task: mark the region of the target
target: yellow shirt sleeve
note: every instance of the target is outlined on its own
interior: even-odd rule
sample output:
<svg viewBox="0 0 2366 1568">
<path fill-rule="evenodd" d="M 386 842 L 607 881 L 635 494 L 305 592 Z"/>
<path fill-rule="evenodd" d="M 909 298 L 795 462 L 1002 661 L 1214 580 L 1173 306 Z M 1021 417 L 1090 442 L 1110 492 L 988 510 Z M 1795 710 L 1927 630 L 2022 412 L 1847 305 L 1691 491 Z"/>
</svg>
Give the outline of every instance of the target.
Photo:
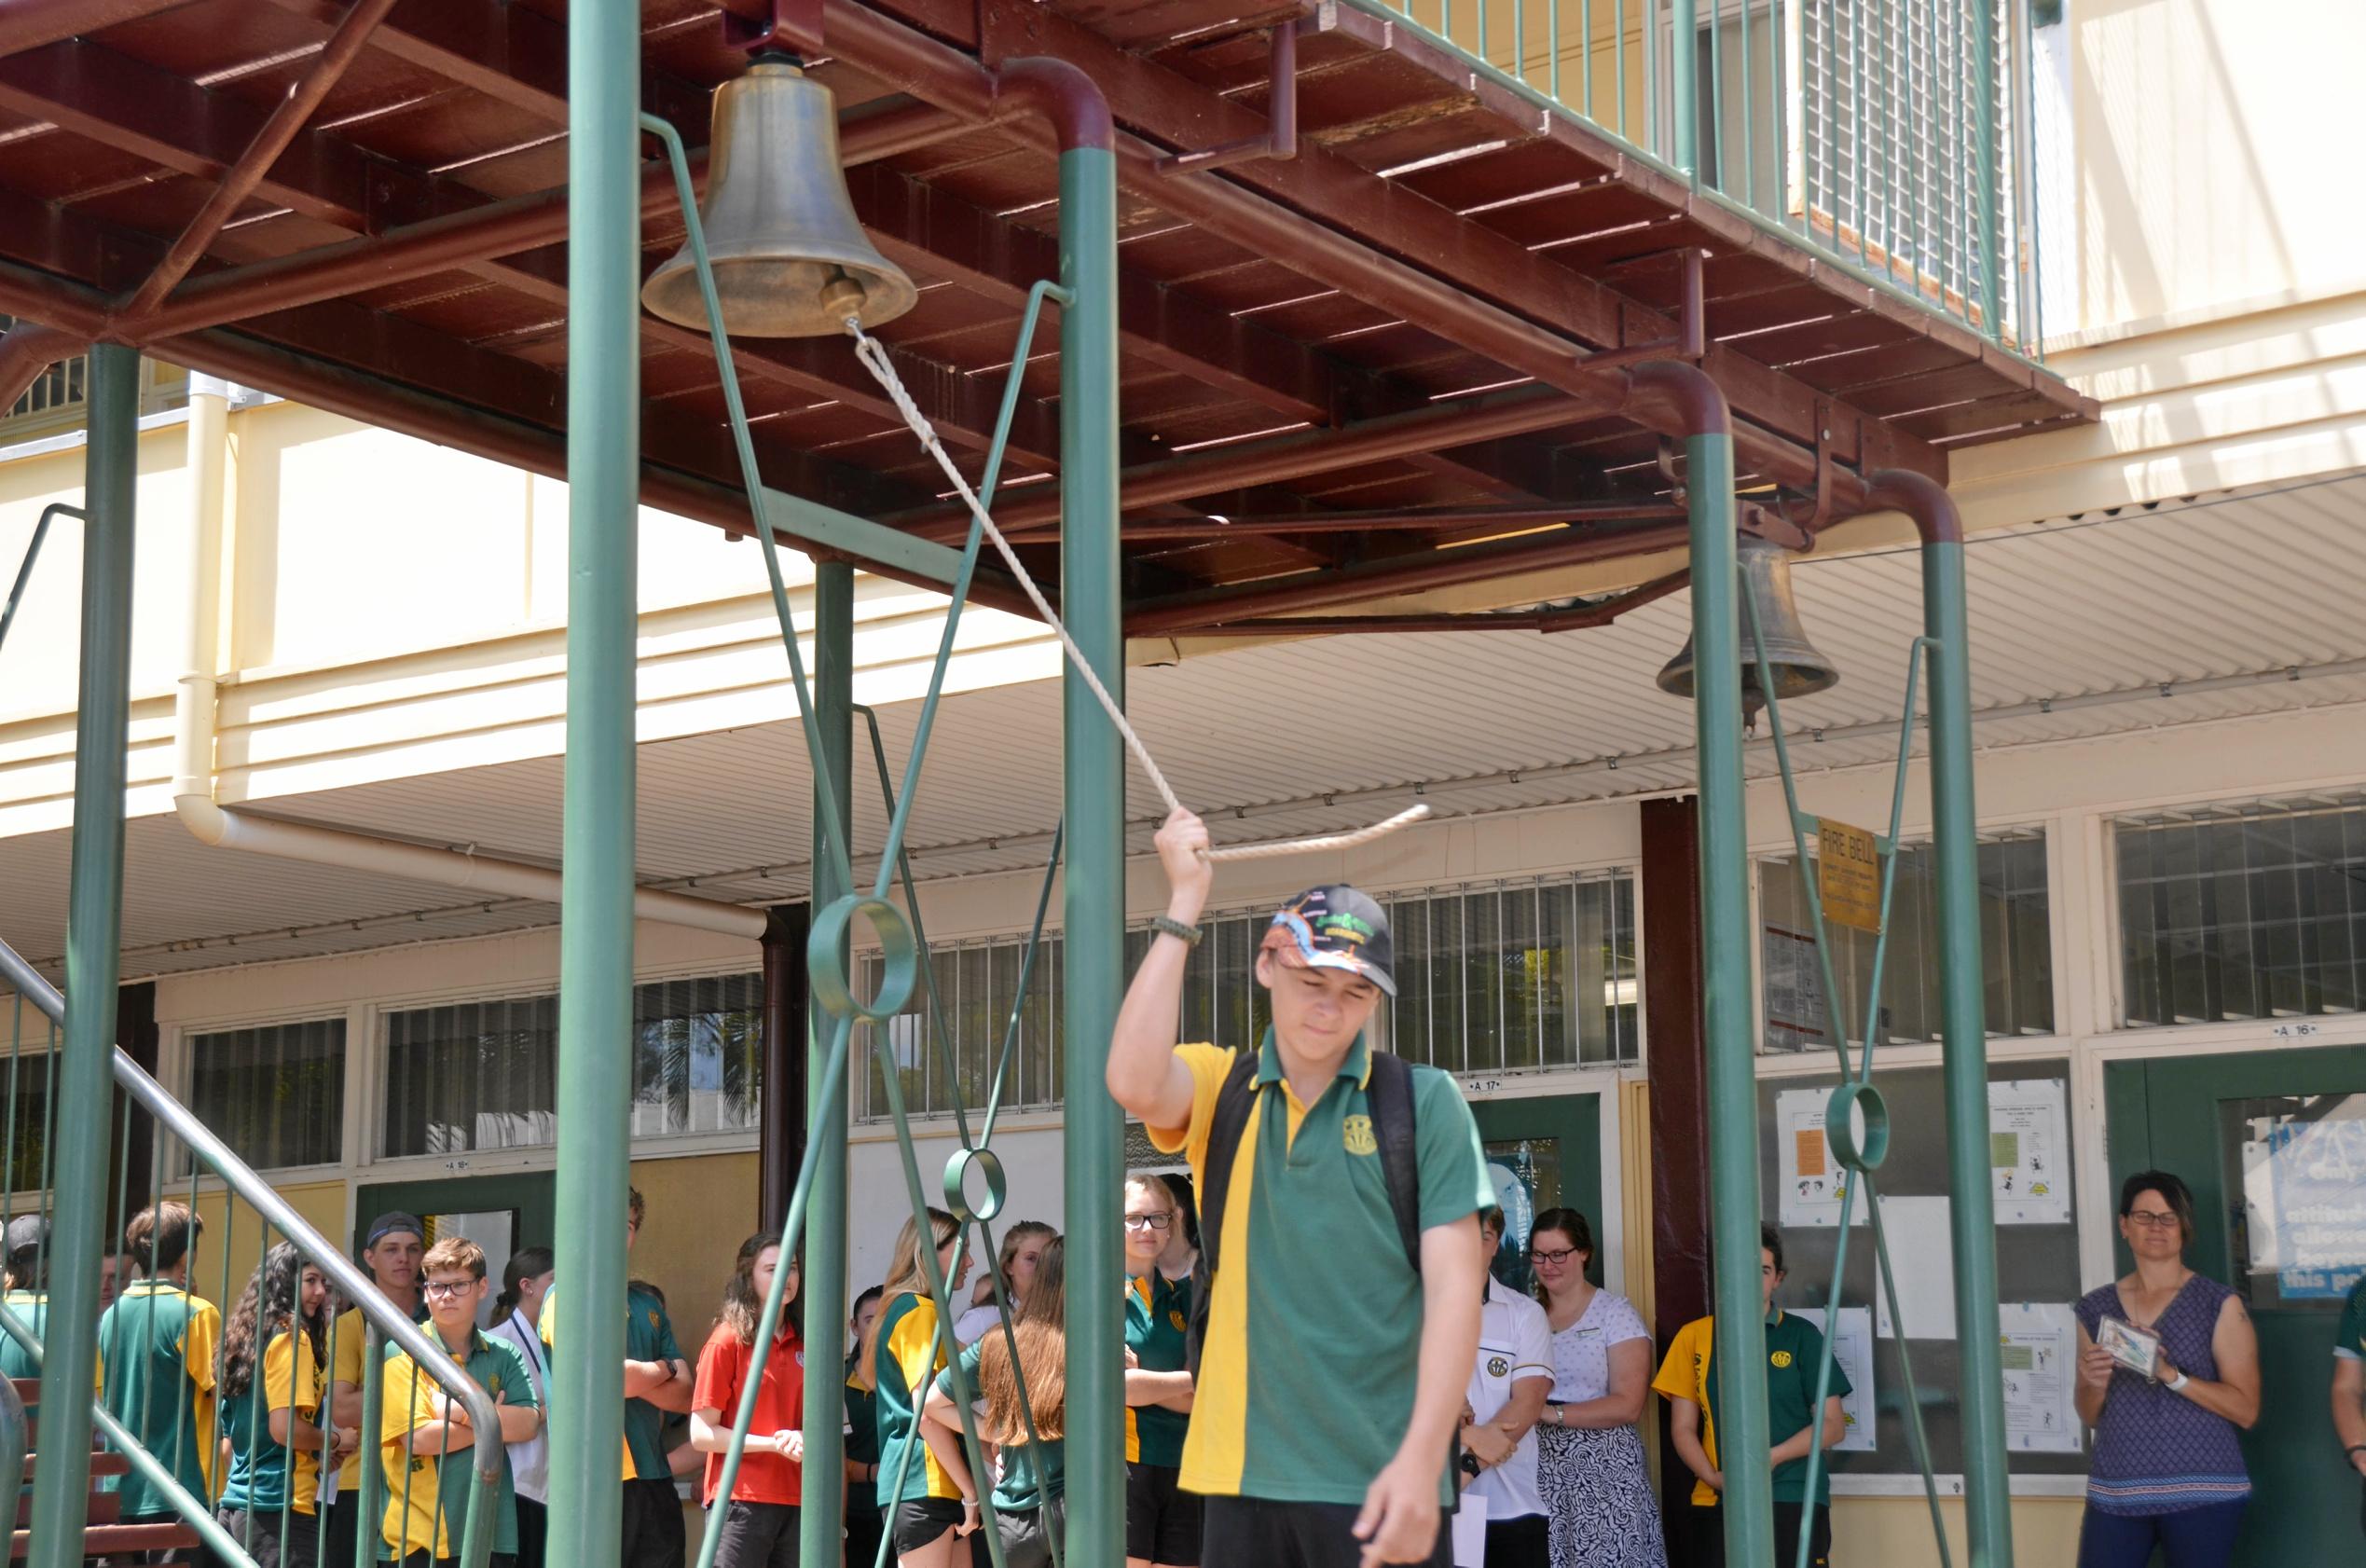
<svg viewBox="0 0 2366 1568">
<path fill-rule="evenodd" d="M 1197 1182 L 1202 1177 L 1212 1115 L 1219 1092 L 1236 1059 L 1236 1050 L 1204 1043 L 1188 1043 L 1176 1046 L 1175 1055 L 1191 1071 L 1194 1086 L 1193 1101 L 1188 1123 L 1182 1128 L 1146 1128 L 1153 1147 L 1164 1153 L 1183 1152 Z"/>
<path fill-rule="evenodd" d="M 335 1326 L 332 1374 L 334 1381 L 360 1388 L 364 1381 L 367 1335 L 366 1324 L 359 1309 L 350 1309 L 338 1317 Z"/>
<path fill-rule="evenodd" d="M 320 1387 L 319 1368 L 309 1334 L 282 1332 L 275 1337 L 266 1354 L 263 1370 L 265 1408 L 268 1410 L 292 1409 L 309 1416 L 318 1410 Z"/>
<path fill-rule="evenodd" d="M 221 1472 L 220 1446 L 216 1440 L 215 1360 L 220 1324 L 219 1312 L 212 1303 L 196 1299 L 182 1343 L 186 1366 L 196 1389 L 192 1404 L 200 1470 L 209 1502 L 217 1497 L 227 1478 Z"/>
<path fill-rule="evenodd" d="M 1652 1390 L 1664 1397 L 1686 1399 L 1706 1406 L 1696 1359 L 1703 1353 L 1703 1341 L 1711 1334 L 1713 1318 L 1700 1318 L 1685 1325 L 1674 1337 L 1652 1382 Z"/>
<path fill-rule="evenodd" d="M 915 1296 L 914 1307 L 898 1321 L 888 1341 L 889 1354 L 900 1370 L 915 1410 L 924 1402 L 937 1374 L 949 1364 L 942 1346 L 936 1344 L 937 1314 L 933 1303 L 927 1296 Z"/>
</svg>

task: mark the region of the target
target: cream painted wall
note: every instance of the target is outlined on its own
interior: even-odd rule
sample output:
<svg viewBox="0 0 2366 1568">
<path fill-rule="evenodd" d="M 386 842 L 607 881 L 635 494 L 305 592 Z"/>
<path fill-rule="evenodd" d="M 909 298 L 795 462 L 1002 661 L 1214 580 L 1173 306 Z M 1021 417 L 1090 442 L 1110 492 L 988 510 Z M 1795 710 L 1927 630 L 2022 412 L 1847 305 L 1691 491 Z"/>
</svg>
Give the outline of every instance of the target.
<svg viewBox="0 0 2366 1568">
<path fill-rule="evenodd" d="M 1911 1497 L 1840 1497 L 1833 1503 L 1833 1561 L 1840 1564 L 1879 1564 L 1883 1568 L 1937 1568 L 1940 1559 L 1933 1536 L 1927 1503 L 1919 1495 Z M 2014 1560 L 2031 1568 L 2065 1568 L 2076 1561 L 2079 1527 L 2084 1506 L 2080 1498 L 2022 1498 L 2015 1499 L 2011 1511 Z M 1964 1536 L 1963 1505 L 1958 1499 L 1943 1497 L 1941 1506 L 1954 1562 L 1971 1561 Z"/>
<path fill-rule="evenodd" d="M 242 1291 L 259 1259 L 263 1227 L 260 1214 L 245 1202 L 218 1190 L 199 1191 L 196 1206 L 204 1227 L 190 1276 L 191 1291 L 227 1310 Z M 277 1186 L 277 1192 L 330 1242 L 342 1242 L 351 1231 L 348 1186 L 342 1180 Z M 186 1176 L 180 1198 L 170 1201 L 186 1201 Z M 272 1245 L 286 1239 L 274 1231 Z M 226 1291 L 225 1259 L 228 1264 Z"/>
</svg>

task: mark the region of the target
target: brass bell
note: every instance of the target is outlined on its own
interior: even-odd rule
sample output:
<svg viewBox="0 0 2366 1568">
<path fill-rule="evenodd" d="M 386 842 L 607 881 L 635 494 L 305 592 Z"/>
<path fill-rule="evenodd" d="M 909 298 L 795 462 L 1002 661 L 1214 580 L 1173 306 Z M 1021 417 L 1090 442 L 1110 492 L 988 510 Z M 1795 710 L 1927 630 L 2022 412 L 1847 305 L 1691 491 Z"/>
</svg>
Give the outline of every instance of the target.
<svg viewBox="0 0 2366 1568">
<path fill-rule="evenodd" d="M 1773 541 L 1744 533 L 1737 541 L 1738 575 L 1743 602 L 1755 610 L 1778 700 L 1790 700 L 1825 691 L 1838 682 L 1838 669 L 1810 643 L 1801 624 L 1790 580 L 1790 551 Z M 1752 727 L 1767 702 L 1746 609 L 1740 619 L 1741 695 L 1745 725 Z M 1695 696 L 1695 643 L 1689 636 L 1682 649 L 1658 674 L 1657 683 L 1661 690 L 1687 698 Z"/>
<path fill-rule="evenodd" d="M 784 56 L 764 56 L 715 91 L 708 189 L 700 211 L 725 330 L 734 336 L 798 337 L 841 333 L 849 314 L 868 330 L 908 311 L 917 300 L 911 278 L 874 248 L 853 213 L 841 165 L 833 94 Z M 640 297 L 653 315 L 703 332 L 707 319 L 693 255 L 687 244 L 647 280 Z"/>
</svg>

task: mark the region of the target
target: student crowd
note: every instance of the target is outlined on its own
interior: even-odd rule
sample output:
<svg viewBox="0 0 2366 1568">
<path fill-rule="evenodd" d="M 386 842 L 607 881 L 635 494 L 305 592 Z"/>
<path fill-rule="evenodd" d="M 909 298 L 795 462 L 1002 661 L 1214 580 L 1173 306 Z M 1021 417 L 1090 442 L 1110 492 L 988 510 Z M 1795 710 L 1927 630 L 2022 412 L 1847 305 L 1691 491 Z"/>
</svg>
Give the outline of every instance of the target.
<svg viewBox="0 0 2366 1568">
<path fill-rule="evenodd" d="M 1385 915 L 1352 887 L 1311 888 L 1277 914 L 1256 960 L 1273 1022 L 1254 1049 L 1176 1043 L 1182 970 L 1207 887 L 1204 828 L 1179 811 L 1158 837 L 1174 895 L 1121 1010 L 1107 1071 L 1111 1093 L 1190 1175 L 1131 1174 L 1123 1183 L 1124 1279 L 1076 1285 L 1123 1293 L 1127 1568 L 1657 1568 L 1724 1565 L 1714 1320 L 1684 1326 L 1659 1360 L 1635 1307 L 1589 1281 L 1595 1245 L 1585 1216 L 1561 1206 L 1536 1213 L 1523 1240 L 1535 1294 L 1518 1291 L 1474 1120 L 1451 1077 L 1369 1050 L 1364 1027 L 1393 978 Z M 550 1371 L 557 1357 L 552 1253 L 535 1246 L 508 1259 L 495 1300 L 483 1249 L 397 1211 L 370 1223 L 360 1257 L 386 1300 L 410 1314 L 494 1400 L 499 1431 L 484 1431 L 399 1346 L 387 1346 L 376 1428 L 365 1433 L 365 1323 L 288 1244 L 269 1250 L 226 1318 L 186 1285 L 199 1217 L 165 1202 L 133 1218 L 98 1335 L 102 1400 L 263 1568 L 345 1568 L 366 1531 L 381 1561 L 435 1568 L 453 1560 L 473 1512 L 490 1507 L 498 1568 L 545 1568 Z M 1010 1568 L 1043 1568 L 1064 1520 L 1066 1277 L 1063 1239 L 1043 1223 L 1014 1224 L 974 1287 L 954 1217 L 932 1209 L 901 1226 L 883 1280 L 853 1301 L 843 1416 L 846 1567 L 973 1568 L 977 1533 L 992 1528 Z M 2158 1545 L 2180 1568 L 2225 1564 L 2249 1489 L 2235 1436 L 2259 1414 L 2258 1347 L 2236 1293 L 2184 1267 L 2193 1199 L 2174 1175 L 2148 1171 L 2127 1181 L 2119 1214 L 2138 1270 L 2079 1303 L 2079 1414 L 2098 1433 L 2079 1568 L 2140 1568 Z M 722 1511 L 720 1568 L 795 1568 L 804 1491 L 804 1359 L 796 1259 L 766 1232 L 742 1243 L 695 1366 L 679 1346 L 662 1293 L 636 1280 L 625 1293 L 623 1568 L 683 1568 L 688 1549 L 678 1477 Z M 1778 1562 L 1829 1562 L 1829 1478 L 1808 1490 L 1809 1455 L 1843 1437 L 1848 1381 L 1836 1367 L 1819 1410 L 1820 1332 L 1773 1302 L 1784 1273 L 1781 1235 L 1764 1227 L 1760 1261 Z M 2366 1283 L 2341 1324 L 2332 1411 L 2348 1463 L 2366 1472 Z M 1666 1399 L 1672 1450 L 1694 1479 L 1679 1539 L 1666 1543 L 1638 1427 L 1650 1392 Z M 46 1223 L 28 1216 L 7 1226 L 7 1310 L 40 1334 Z M 777 1270 L 787 1306 L 755 1386 L 751 1431 L 727 1495 L 721 1478 Z M 125 1522 L 172 1519 L 165 1492 L 136 1469 L 116 1482 Z M 926 1284 L 929 1251 L 959 1312 L 947 1330 Z M 501 1444 L 496 1491 L 478 1497 L 478 1447 Z M 374 1457 L 383 1498 L 365 1520 L 361 1477 Z M 0 1373 L 33 1375 L 14 1340 L 0 1342 Z M 639 1191 L 629 1195 L 628 1249 L 646 1217 Z M 988 1468 L 971 1466 L 964 1428 L 974 1427 Z"/>
</svg>

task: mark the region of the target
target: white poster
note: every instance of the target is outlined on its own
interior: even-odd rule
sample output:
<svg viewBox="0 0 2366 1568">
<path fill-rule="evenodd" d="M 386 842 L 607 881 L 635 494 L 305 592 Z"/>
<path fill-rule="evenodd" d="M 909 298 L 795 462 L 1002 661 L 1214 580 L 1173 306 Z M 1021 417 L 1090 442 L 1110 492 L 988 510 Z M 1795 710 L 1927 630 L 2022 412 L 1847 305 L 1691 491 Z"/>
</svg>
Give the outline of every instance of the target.
<svg viewBox="0 0 2366 1568">
<path fill-rule="evenodd" d="M 1487 1497 L 1465 1491 L 1461 1495 L 1451 1526 L 1451 1553 L 1455 1568 L 1483 1568 L 1486 1556 L 1486 1527 L 1489 1510 Z"/>
<path fill-rule="evenodd" d="M 2003 1303 L 1999 1306 L 2007 1446 L 2013 1451 L 2077 1453 L 2083 1450 L 2083 1436 L 2074 1403 L 2076 1338 L 2072 1308 L 2062 1304 Z"/>
<path fill-rule="evenodd" d="M 1825 1112 L 1830 1092 L 1825 1089 L 1781 1090 L 1776 1096 L 1776 1135 L 1779 1147 L 1780 1224 L 1786 1228 L 1837 1227 L 1848 1174 L 1834 1156 L 1825 1129 Z M 1851 1211 L 1851 1224 L 1866 1223 L 1862 1203 Z"/>
<path fill-rule="evenodd" d="M 1876 1449 L 1872 1314 L 1869 1308 L 1843 1306 L 1837 1313 L 1837 1330 L 1831 1333 L 1836 1365 L 1852 1387 L 1841 1399 L 1848 1431 L 1833 1448 L 1839 1451 L 1871 1451 Z M 1823 1307 L 1786 1309 L 1822 1328 L 1825 1318 Z"/>
<path fill-rule="evenodd" d="M 1906 1338 L 1916 1340 L 1953 1340 L 1957 1336 L 1949 1199 L 1943 1197 L 1885 1197 L 1881 1202 L 1882 1231 L 1888 1241 Z M 1898 1338 L 1898 1325 L 1892 1321 L 1886 1291 L 1876 1289 L 1879 1337 Z"/>
<path fill-rule="evenodd" d="M 1762 930 L 1762 961 L 1767 1049 L 1770 1052 L 1794 1052 L 1821 1046 L 1829 1048 L 1818 961 L 1812 935 L 1768 924 Z"/>
<path fill-rule="evenodd" d="M 2068 1178 L 2068 1128 L 2066 1087 L 2059 1080 L 1993 1081 L 1988 1085 L 1992 1177 L 1996 1222 L 2002 1224 L 2066 1224 L 2070 1222 L 2070 1192 Z"/>
</svg>

